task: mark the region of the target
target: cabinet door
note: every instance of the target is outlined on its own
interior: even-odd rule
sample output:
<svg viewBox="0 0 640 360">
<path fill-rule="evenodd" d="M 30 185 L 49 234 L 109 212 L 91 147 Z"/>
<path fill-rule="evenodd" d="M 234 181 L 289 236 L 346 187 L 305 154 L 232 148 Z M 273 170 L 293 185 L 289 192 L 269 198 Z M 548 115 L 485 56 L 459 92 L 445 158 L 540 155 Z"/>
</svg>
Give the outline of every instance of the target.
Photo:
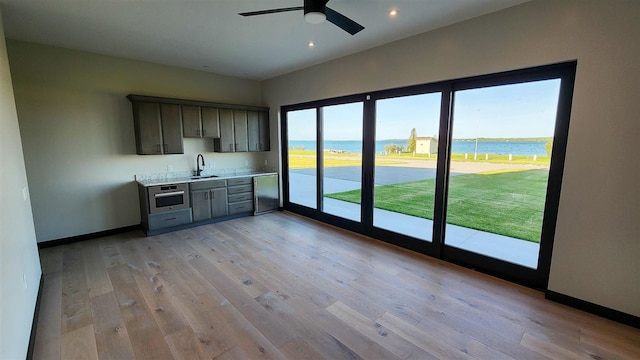
<svg viewBox="0 0 640 360">
<path fill-rule="evenodd" d="M 182 119 L 183 123 L 184 137 L 200 137 L 203 135 L 201 122 L 201 118 L 200 107 L 195 106 L 181 105 L 182 113 Z"/>
<path fill-rule="evenodd" d="M 248 111 L 247 114 L 248 141 L 248 150 L 251 152 L 255 152 L 260 151 L 260 125 L 258 112 L 252 111 Z"/>
<path fill-rule="evenodd" d="M 180 105 L 174 104 L 160 104 L 162 128 L 162 133 L 164 154 L 184 154 L 183 145 L 183 140 L 181 116 L 180 109 Z"/>
<path fill-rule="evenodd" d="M 136 136 L 136 146 L 137 154 L 143 155 L 158 154 L 162 154 L 162 137 L 160 115 L 158 103 L 142 102 L 133 102 L 134 114 L 134 121 Z"/>
<path fill-rule="evenodd" d="M 202 136 L 209 138 L 220 138 L 219 121 L 219 117 L 218 108 L 201 107 L 202 121 Z"/>
<path fill-rule="evenodd" d="M 225 216 L 228 214 L 227 193 L 227 188 L 219 188 L 210 190 L 211 194 L 211 212 L 213 218 Z"/>
<path fill-rule="evenodd" d="M 234 110 L 233 113 L 234 126 L 235 146 L 235 152 L 248 152 L 248 139 L 247 116 L 247 110 Z"/>
<path fill-rule="evenodd" d="M 270 129 L 269 116 L 268 112 L 258 112 L 259 124 L 259 151 L 270 151 Z"/>
<path fill-rule="evenodd" d="M 192 205 L 193 221 L 200 221 L 210 219 L 212 216 L 211 209 L 210 190 L 205 190 L 191 191 L 191 195 Z"/>
<path fill-rule="evenodd" d="M 220 139 L 214 140 L 215 151 L 224 152 L 234 152 L 234 142 L 233 115 L 233 110 L 227 109 L 219 109 Z"/>
</svg>

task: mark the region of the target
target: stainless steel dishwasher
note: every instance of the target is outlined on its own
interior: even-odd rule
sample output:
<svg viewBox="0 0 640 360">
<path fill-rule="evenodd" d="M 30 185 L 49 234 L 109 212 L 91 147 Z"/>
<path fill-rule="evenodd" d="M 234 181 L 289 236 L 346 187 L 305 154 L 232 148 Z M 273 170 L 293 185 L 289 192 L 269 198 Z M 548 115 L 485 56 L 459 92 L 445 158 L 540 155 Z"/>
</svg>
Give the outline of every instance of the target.
<svg viewBox="0 0 640 360">
<path fill-rule="evenodd" d="M 278 175 L 276 174 L 271 175 L 253 176 L 254 188 L 254 215 L 257 215 L 276 210 L 279 205 Z"/>
</svg>

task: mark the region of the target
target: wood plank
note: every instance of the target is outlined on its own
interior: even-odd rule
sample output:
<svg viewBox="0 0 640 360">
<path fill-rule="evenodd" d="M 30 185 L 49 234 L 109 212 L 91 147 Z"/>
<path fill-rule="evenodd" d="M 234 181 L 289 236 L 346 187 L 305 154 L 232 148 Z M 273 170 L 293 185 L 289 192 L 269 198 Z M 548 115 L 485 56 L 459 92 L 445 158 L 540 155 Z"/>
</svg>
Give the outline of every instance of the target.
<svg viewBox="0 0 640 360">
<path fill-rule="evenodd" d="M 61 273 L 63 268 L 63 246 L 57 246 L 53 247 L 45 248 L 39 250 L 40 259 L 42 272 L 44 274 L 59 272 Z"/>
<path fill-rule="evenodd" d="M 129 272 L 129 268 L 125 265 L 117 265 L 109 268 L 108 271 L 125 325 L 129 334 L 135 355 L 137 360 L 150 359 L 172 359 L 170 349 L 165 341 L 161 331 L 154 319 L 141 294 L 134 279 Z"/>
<path fill-rule="evenodd" d="M 110 292 L 91 298 L 91 305 L 95 338 L 98 356 L 100 360 L 104 360 L 111 359 L 116 360 L 135 359 L 128 332 L 121 315 L 118 303 L 113 292 Z"/>
<path fill-rule="evenodd" d="M 327 359 L 323 356 L 300 337 L 297 337 L 292 340 L 282 345 L 280 349 L 284 356 L 291 359 L 298 359 L 302 360 L 306 359 L 310 360 L 315 359 Z"/>
<path fill-rule="evenodd" d="M 445 359 L 451 359 L 470 360 L 474 358 L 462 350 L 449 346 L 441 340 L 430 334 L 421 330 L 393 315 L 389 313 L 385 313 L 376 323 L 394 332 L 406 340 L 421 348 L 427 352 L 438 358 Z M 496 359 L 507 359 L 508 357 L 498 352 L 494 352 L 487 358 Z"/>
<path fill-rule="evenodd" d="M 61 320 L 62 314 L 61 310 L 62 306 L 62 276 L 61 272 L 62 266 L 62 251 L 59 252 L 60 271 L 50 272 L 42 275 L 44 279 L 43 284 L 42 295 L 37 325 L 37 333 L 34 345 L 34 359 L 40 359 L 45 360 L 52 359 L 61 359 Z"/>
<path fill-rule="evenodd" d="M 593 347 L 591 351 L 597 353 L 597 349 L 601 349 L 609 353 L 625 357 L 631 359 L 640 359 L 640 331 L 627 327 L 621 327 L 620 325 L 604 319 L 595 319 L 592 324 L 581 329 L 581 334 L 580 341 Z"/>
<path fill-rule="evenodd" d="M 397 335 L 390 330 L 379 324 L 370 320 L 366 317 L 342 303 L 339 301 L 326 308 L 327 311 L 343 321 L 346 325 L 355 329 L 373 341 L 379 344 L 400 358 L 405 359 L 410 357 L 426 359 L 436 359 L 438 358 L 421 349 Z"/>
<path fill-rule="evenodd" d="M 119 238 L 117 235 L 112 237 L 107 237 L 99 239 L 98 240 L 99 249 L 103 259 L 103 261 L 107 268 L 114 266 L 125 264 L 126 262 L 119 252 L 118 248 Z"/>
<path fill-rule="evenodd" d="M 241 360 L 250 359 L 247 355 L 241 348 L 236 346 L 224 353 L 219 356 L 214 358 L 214 360 Z"/>
<path fill-rule="evenodd" d="M 187 323 L 167 292 L 162 283 L 158 281 L 158 277 L 167 265 L 163 262 L 149 261 L 145 260 L 138 250 L 134 243 L 140 239 L 133 239 L 119 244 L 121 254 L 126 261 L 132 276 L 136 283 L 138 288 L 164 336 L 187 327 Z"/>
<path fill-rule="evenodd" d="M 526 347 L 542 355 L 552 359 L 570 359 L 577 360 L 592 359 L 591 357 L 574 353 L 548 341 L 541 339 L 528 333 L 524 333 L 521 344 Z"/>
<path fill-rule="evenodd" d="M 278 350 L 225 298 L 197 271 L 188 263 L 184 263 L 184 257 L 169 255 L 181 265 L 174 271 L 166 271 L 159 275 L 161 281 L 168 285 L 167 289 L 171 294 L 194 331 L 198 339 L 211 355 L 214 356 L 234 346 L 240 347 L 252 358 L 281 359 L 282 357 Z M 198 289 L 203 289 L 203 293 L 195 293 L 187 283 L 187 277 L 202 284 Z M 178 250 L 165 248 L 172 255 Z"/>
<path fill-rule="evenodd" d="M 314 324 L 313 319 L 306 315 L 312 309 L 319 310 L 314 304 L 307 302 L 301 307 L 299 301 L 297 310 L 285 302 L 284 298 L 288 299 L 288 296 L 278 295 L 271 293 L 266 293 L 256 298 L 256 299 L 263 307 L 289 325 L 298 336 L 308 340 L 303 344 L 299 344 L 295 341 L 284 350 L 280 347 L 284 354 L 288 354 L 292 355 L 297 346 L 301 346 L 300 350 L 304 350 L 305 346 L 310 346 L 314 348 L 313 352 L 309 351 L 304 351 L 298 356 L 307 356 L 306 353 L 317 353 L 329 359 L 342 358 L 360 358 L 354 352 L 345 345 L 336 340 L 333 336 L 323 329 Z"/>
<path fill-rule="evenodd" d="M 100 250 L 96 244 L 96 240 L 82 242 L 82 255 L 84 260 L 86 280 L 89 291 L 89 296 L 92 297 L 113 291 L 112 285 L 107 273 Z"/>
<path fill-rule="evenodd" d="M 62 346 L 62 359 L 67 360 L 98 360 L 98 355 L 96 351 L 96 343 L 95 341 L 93 325 L 90 325 L 67 332 L 63 335 Z"/>
<path fill-rule="evenodd" d="M 178 360 L 196 360 L 200 359 L 203 360 L 212 358 L 196 337 L 191 327 L 186 327 L 164 337 L 167 342 L 175 359 Z"/>
<path fill-rule="evenodd" d="M 287 326 L 277 319 L 272 316 L 262 307 L 247 293 L 242 289 L 236 287 L 231 279 L 213 264 L 204 258 L 200 258 L 189 261 L 191 265 L 195 268 L 233 305 L 261 332 L 277 347 L 290 340 L 295 337 Z"/>
<path fill-rule="evenodd" d="M 66 245 L 63 251 L 62 292 L 62 334 L 82 328 L 92 323 L 91 312 L 90 308 L 88 290 L 86 282 L 84 262 L 82 257 L 80 243 L 74 243 L 76 244 Z"/>
</svg>

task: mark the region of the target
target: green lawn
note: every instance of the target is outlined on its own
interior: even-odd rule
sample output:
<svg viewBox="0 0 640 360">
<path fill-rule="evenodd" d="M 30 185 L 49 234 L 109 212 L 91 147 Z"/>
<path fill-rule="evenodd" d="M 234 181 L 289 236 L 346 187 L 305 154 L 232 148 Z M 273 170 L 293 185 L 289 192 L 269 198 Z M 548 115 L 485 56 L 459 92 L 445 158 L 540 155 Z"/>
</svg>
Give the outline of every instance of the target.
<svg viewBox="0 0 640 360">
<path fill-rule="evenodd" d="M 507 172 L 491 174 L 471 174 L 452 176 L 450 181 L 447 222 L 452 224 L 539 243 L 542 222 L 548 175 L 548 170 L 525 170 L 514 172 Z M 374 200 L 376 208 L 383 209 L 429 219 L 433 219 L 434 190 L 435 188 L 434 179 L 379 186 L 375 188 Z M 331 198 L 360 204 L 360 190 L 324 195 Z"/>
</svg>

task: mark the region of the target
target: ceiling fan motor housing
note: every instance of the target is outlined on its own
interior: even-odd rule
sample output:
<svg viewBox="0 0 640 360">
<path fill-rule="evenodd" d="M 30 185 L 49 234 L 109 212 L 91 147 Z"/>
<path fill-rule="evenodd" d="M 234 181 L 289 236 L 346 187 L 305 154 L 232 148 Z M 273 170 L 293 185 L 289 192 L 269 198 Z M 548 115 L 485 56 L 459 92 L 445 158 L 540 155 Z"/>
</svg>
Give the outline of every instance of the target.
<svg viewBox="0 0 640 360">
<path fill-rule="evenodd" d="M 329 0 L 304 0 L 304 15 L 305 21 L 309 22 L 314 24 L 323 22 L 326 18 L 326 5 Z"/>
</svg>

